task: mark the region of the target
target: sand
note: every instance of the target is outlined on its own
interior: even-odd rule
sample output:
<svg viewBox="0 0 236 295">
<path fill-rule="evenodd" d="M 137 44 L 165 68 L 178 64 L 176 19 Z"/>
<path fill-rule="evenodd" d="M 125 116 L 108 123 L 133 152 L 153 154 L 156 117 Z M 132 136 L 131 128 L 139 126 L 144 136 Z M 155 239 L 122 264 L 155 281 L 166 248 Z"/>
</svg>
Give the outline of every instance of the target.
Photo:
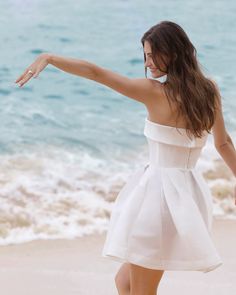
<svg viewBox="0 0 236 295">
<path fill-rule="evenodd" d="M 83 295 L 112 295 L 118 294 L 115 287 L 114 278 L 121 264 L 120 263 L 101 256 L 102 249 L 105 239 L 105 234 L 98 234 L 72 240 L 40 240 L 17 245 L 0 246 L 0 280 L 1 294 L 6 295 L 63 295 L 70 295 L 74 294 Z M 176 294 L 187 295 L 203 294 L 210 295 L 236 295 L 236 240 L 235 236 L 236 220 L 230 220 L 214 219 L 213 224 L 213 239 L 218 250 L 223 260 L 223 265 L 215 270 L 207 273 L 184 271 L 166 271 L 164 274 L 158 290 L 158 295 L 172 295 Z"/>
</svg>

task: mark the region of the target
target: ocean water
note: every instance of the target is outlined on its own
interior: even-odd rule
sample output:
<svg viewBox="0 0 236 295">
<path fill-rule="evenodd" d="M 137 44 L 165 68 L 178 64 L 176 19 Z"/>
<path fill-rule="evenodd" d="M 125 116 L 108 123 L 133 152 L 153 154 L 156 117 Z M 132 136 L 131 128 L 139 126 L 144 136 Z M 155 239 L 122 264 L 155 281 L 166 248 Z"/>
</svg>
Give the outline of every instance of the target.
<svg viewBox="0 0 236 295">
<path fill-rule="evenodd" d="M 216 80 L 220 88 L 223 99 L 223 108 L 226 127 L 234 142 L 236 138 L 235 57 L 236 38 L 234 29 L 236 25 L 235 13 L 236 5 L 234 1 L 202 1 L 193 1 L 117 0 L 113 1 L 101 0 L 96 2 L 91 0 L 68 1 L 22 0 L 0 0 L 0 32 L 1 36 L 0 75 L 0 158 L 1 162 L 0 179 L 0 245 L 19 243 L 37 239 L 72 238 L 106 230 L 112 208 L 113 201 L 130 173 L 148 159 L 147 143 L 143 133 L 144 120 L 146 113 L 143 105 L 93 81 L 71 75 L 51 66 L 47 67 L 37 79 L 33 79 L 22 88 L 15 86 L 14 81 L 40 53 L 47 52 L 87 60 L 130 77 L 144 77 L 143 55 L 140 40 L 144 32 L 151 26 L 162 20 L 170 20 L 179 23 L 185 30 L 197 49 L 199 61 L 203 65 L 205 73 Z M 232 195 L 233 183 L 232 174 L 220 160 L 210 135 L 197 165 L 211 187 L 214 204 L 214 216 L 222 218 L 235 218 L 236 214 L 233 203 Z"/>
</svg>

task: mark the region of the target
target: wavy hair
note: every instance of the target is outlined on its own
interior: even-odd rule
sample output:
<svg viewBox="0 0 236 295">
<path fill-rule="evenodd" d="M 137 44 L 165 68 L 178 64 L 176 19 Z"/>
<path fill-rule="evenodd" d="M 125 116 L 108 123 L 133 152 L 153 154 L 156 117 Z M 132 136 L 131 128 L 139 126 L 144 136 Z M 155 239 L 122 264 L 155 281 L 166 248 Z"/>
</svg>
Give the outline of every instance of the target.
<svg viewBox="0 0 236 295">
<path fill-rule="evenodd" d="M 186 120 L 186 129 L 188 136 L 191 132 L 195 137 L 201 137 L 204 130 L 210 133 L 215 120 L 215 114 L 217 107 L 217 102 L 220 102 L 220 94 L 216 86 L 215 82 L 204 76 L 196 57 L 197 53 L 196 49 L 191 42 L 183 29 L 176 23 L 169 21 L 163 21 L 153 26 L 140 38 L 144 49 L 144 42 L 148 41 L 152 51 L 152 56 L 155 66 L 162 71 L 167 73 L 167 78 L 164 84 L 164 90 L 170 105 L 170 101 L 177 102 L 177 120 L 180 114 L 182 114 Z M 166 71 L 161 69 L 159 63 L 158 65 L 157 57 L 163 62 L 166 67 Z M 145 66 L 145 75 L 147 78 L 147 69 Z M 146 57 L 144 52 L 144 61 L 146 61 Z"/>
</svg>

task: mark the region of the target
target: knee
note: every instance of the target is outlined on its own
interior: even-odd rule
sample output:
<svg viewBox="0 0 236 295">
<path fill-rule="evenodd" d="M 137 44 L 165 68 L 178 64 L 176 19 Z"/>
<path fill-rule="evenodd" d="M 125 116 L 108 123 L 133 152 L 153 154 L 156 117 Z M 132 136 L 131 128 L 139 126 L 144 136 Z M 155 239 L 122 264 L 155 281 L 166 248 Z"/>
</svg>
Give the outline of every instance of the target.
<svg viewBox="0 0 236 295">
<path fill-rule="evenodd" d="M 129 277 L 127 277 L 122 274 L 118 273 L 117 275 L 116 273 L 115 279 L 115 283 L 118 290 L 119 291 L 125 294 L 125 293 L 129 294 L 130 288 Z"/>
</svg>

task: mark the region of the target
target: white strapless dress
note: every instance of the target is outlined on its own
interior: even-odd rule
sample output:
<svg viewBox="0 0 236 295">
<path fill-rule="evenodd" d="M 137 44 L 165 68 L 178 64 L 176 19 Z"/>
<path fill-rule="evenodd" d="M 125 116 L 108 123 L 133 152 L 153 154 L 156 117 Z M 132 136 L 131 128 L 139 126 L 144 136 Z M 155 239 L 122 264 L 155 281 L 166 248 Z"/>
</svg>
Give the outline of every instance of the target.
<svg viewBox="0 0 236 295">
<path fill-rule="evenodd" d="M 211 236 L 212 216 L 212 198 L 210 190 L 202 175 L 195 167 L 197 161 L 206 142 L 208 135 L 207 131 L 202 138 L 193 137 L 190 140 L 184 128 L 177 128 L 155 123 L 145 117 L 144 135 L 146 136 L 149 148 L 149 162 L 136 170 L 129 176 L 126 183 L 119 193 L 114 203 L 104 246 L 102 256 L 121 262 L 128 262 L 151 269 L 170 270 L 187 270 L 208 272 L 222 265 L 222 261 L 215 247 Z"/>
</svg>

